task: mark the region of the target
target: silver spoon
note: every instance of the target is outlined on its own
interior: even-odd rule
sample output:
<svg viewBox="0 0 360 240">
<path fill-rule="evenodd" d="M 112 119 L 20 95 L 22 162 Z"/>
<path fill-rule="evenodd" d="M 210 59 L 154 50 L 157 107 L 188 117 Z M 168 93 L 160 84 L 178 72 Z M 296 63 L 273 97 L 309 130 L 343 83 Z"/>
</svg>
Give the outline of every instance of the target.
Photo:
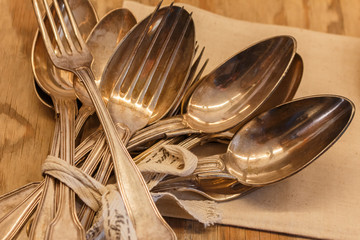
<svg viewBox="0 0 360 240">
<path fill-rule="evenodd" d="M 133 137 L 129 143 L 131 146 L 135 143 L 140 144 L 153 139 L 164 137 L 164 134 L 170 136 L 181 134 L 205 132 L 206 133 L 220 132 L 233 127 L 241 122 L 244 123 L 256 114 L 263 104 L 272 97 L 278 86 L 279 86 L 295 55 L 296 43 L 294 38 L 287 36 L 279 36 L 265 40 L 254 45 L 234 56 L 217 68 L 203 79 L 190 98 L 187 109 L 187 113 L 177 117 L 161 121 L 140 131 Z"/>
<path fill-rule="evenodd" d="M 353 119 L 355 108 L 351 101 L 343 97 L 331 95 L 323 95 L 303 98 L 286 103 L 261 114 L 244 125 L 235 135 L 229 145 L 226 153 L 222 155 L 216 155 L 204 159 L 197 174 L 189 177 L 171 179 L 160 184 L 153 190 L 171 189 L 172 184 L 175 190 L 222 194 L 240 196 L 260 187 L 280 181 L 293 175 L 306 167 L 331 147 L 343 134 Z"/>
</svg>

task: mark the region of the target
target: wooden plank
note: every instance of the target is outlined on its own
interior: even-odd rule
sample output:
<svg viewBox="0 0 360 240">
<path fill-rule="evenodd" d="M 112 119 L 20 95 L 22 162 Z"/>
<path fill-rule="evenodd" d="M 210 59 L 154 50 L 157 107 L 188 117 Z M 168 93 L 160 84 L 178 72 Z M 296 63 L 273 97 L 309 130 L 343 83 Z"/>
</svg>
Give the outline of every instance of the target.
<svg viewBox="0 0 360 240">
<path fill-rule="evenodd" d="M 1 1 L 0 5 L 1 13 L 0 22 L 1 26 L 0 75 L 1 73 L 0 87 L 1 91 L 0 98 L 0 193 L 4 193 L 21 186 L 31 181 L 36 181 L 42 179 L 40 167 L 48 153 L 54 124 L 53 118 L 54 114 L 53 111 L 44 106 L 37 98 L 33 89 L 33 76 L 31 68 L 30 56 L 33 37 L 36 29 L 36 24 L 32 6 L 30 1 Z"/>
</svg>

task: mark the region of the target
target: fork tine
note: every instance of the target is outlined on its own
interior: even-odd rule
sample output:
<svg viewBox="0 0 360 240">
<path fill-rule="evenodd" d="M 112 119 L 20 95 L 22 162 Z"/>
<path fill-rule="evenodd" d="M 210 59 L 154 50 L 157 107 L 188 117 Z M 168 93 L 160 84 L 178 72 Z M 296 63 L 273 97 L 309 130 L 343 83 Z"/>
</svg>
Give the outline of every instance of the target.
<svg viewBox="0 0 360 240">
<path fill-rule="evenodd" d="M 50 23 L 52 31 L 54 35 L 57 45 L 59 48 L 61 54 L 64 53 L 65 49 L 60 37 L 57 31 L 56 25 L 49 6 L 46 1 L 47 0 L 43 0 L 43 2 L 46 12 L 46 14 Z"/>
<path fill-rule="evenodd" d="M 181 109 L 181 103 L 184 97 L 185 97 L 188 90 L 190 88 L 194 81 L 194 77 L 198 68 L 200 61 L 204 52 L 205 47 L 203 47 L 199 55 L 193 63 L 191 67 L 187 77 L 185 81 L 185 85 L 183 89 L 181 94 L 176 98 L 178 98 L 176 102 L 171 108 L 172 109 L 168 112 L 167 116 L 170 117 L 174 116 L 180 113 Z M 199 44 L 198 46 L 197 43 L 194 52 L 194 56 L 195 56 L 199 48 Z"/>
<path fill-rule="evenodd" d="M 40 31 L 43 37 L 45 46 L 50 57 L 52 60 L 55 56 L 54 57 L 55 52 L 54 49 L 51 43 L 51 39 L 50 38 L 44 22 L 44 20 L 40 9 L 38 0 L 33 0 L 33 4 L 36 16 Z M 52 28 L 57 43 L 61 54 L 64 49 L 60 40 L 59 36 L 56 31 L 54 32 L 55 25 L 54 20 L 52 16 L 51 11 L 47 3 L 43 1 L 43 4 L 46 11 L 46 14 L 48 18 Z M 59 44 L 60 41 L 60 46 Z"/>
<path fill-rule="evenodd" d="M 115 86 L 112 92 L 112 94 L 116 94 L 120 93 L 122 82 L 123 84 L 124 80 L 126 77 L 138 51 L 141 45 L 152 22 L 159 9 L 162 2 L 162 0 L 157 6 L 156 8 L 152 14 L 147 24 L 146 25 L 142 34 L 138 40 L 126 64 L 118 78 L 114 86 Z"/>
<path fill-rule="evenodd" d="M 199 47 L 197 40 L 195 43 L 194 56 L 196 55 Z"/>
<path fill-rule="evenodd" d="M 33 0 L 33 4 L 36 16 L 37 21 L 39 26 L 39 28 L 44 39 L 44 43 L 48 52 L 53 52 L 53 49 L 50 43 L 50 38 L 47 32 L 45 25 L 43 21 L 41 11 L 38 2 L 38 0 Z"/>
<path fill-rule="evenodd" d="M 181 103 L 180 109 L 180 113 L 183 114 L 186 110 L 187 103 L 191 95 L 197 86 L 200 84 L 201 80 L 200 78 L 201 78 L 203 72 L 206 67 L 209 60 L 210 59 L 206 59 L 201 68 L 196 76 L 193 80 L 190 86 L 186 91 L 185 95 L 184 95 L 182 100 Z"/>
<path fill-rule="evenodd" d="M 150 54 L 151 53 L 156 42 L 158 37 L 171 13 L 172 7 L 173 4 L 171 4 L 168 9 L 166 15 L 161 20 L 161 22 L 149 46 L 141 64 L 141 65 L 134 78 L 131 82 L 131 84 L 127 91 L 124 95 L 125 98 L 130 98 L 135 87 L 137 83 L 140 78 L 140 76 L 144 69 L 146 63 Z M 147 88 L 150 83 L 148 80 L 145 84 L 145 88 Z M 157 59 L 161 58 L 162 57 L 158 57 Z"/>
<path fill-rule="evenodd" d="M 189 85 L 190 86 L 200 78 L 202 73 L 204 70 L 207 64 L 208 60 L 208 58 L 204 63 L 199 71 L 199 72 L 195 77 L 195 79 L 193 75 L 190 80 Z M 205 48 L 206 47 L 203 47 L 198 57 L 194 63 L 192 67 L 195 68 L 194 71 L 194 76 L 197 68 L 198 68 L 199 64 L 204 52 Z"/>
<path fill-rule="evenodd" d="M 74 16 L 67 0 L 63 0 L 67 14 L 68 14 L 71 25 L 77 39 L 76 39 L 78 42 L 82 50 L 83 49 L 87 49 L 87 46 L 79 30 Z M 74 46 L 74 45 L 70 38 L 69 44 L 72 44 L 73 48 Z M 65 27 L 64 27 L 65 29 L 67 28 Z M 53 0 L 56 1 L 58 0 Z M 75 47 L 74 49 L 76 49 Z"/>
<path fill-rule="evenodd" d="M 188 17 L 180 37 L 177 41 L 176 46 L 173 50 L 171 56 L 171 58 L 167 60 L 166 68 L 162 76 L 161 82 L 159 84 L 154 95 L 152 97 L 148 105 L 148 108 L 151 112 L 154 109 L 160 96 L 160 95 L 165 84 L 166 79 L 169 73 L 175 59 L 175 57 L 180 47 L 181 43 L 182 43 L 192 18 L 192 13 L 190 13 Z"/>
<path fill-rule="evenodd" d="M 75 49 L 75 47 L 70 35 L 68 28 L 66 25 L 60 9 L 59 4 L 57 0 L 53 0 L 53 3 L 57 13 L 58 17 L 60 21 L 61 26 L 65 36 L 65 40 L 66 39 L 71 51 L 74 51 Z"/>
<path fill-rule="evenodd" d="M 154 76 L 159 64 L 162 57 L 170 40 L 173 33 L 179 21 L 183 8 L 181 8 L 181 9 L 177 14 L 176 18 L 171 28 L 163 45 L 159 54 L 156 59 L 156 61 L 152 67 L 151 71 L 147 79 L 146 78 L 146 82 L 139 95 L 136 101 L 139 105 L 140 104 L 142 103 L 146 93 Z"/>
<path fill-rule="evenodd" d="M 43 2 L 46 12 L 46 14 L 50 23 L 52 31 L 54 35 L 57 45 L 59 48 L 61 55 L 65 50 L 65 49 L 62 43 L 59 35 L 57 31 L 56 25 L 49 6 L 46 1 L 47 0 L 43 0 Z"/>
</svg>

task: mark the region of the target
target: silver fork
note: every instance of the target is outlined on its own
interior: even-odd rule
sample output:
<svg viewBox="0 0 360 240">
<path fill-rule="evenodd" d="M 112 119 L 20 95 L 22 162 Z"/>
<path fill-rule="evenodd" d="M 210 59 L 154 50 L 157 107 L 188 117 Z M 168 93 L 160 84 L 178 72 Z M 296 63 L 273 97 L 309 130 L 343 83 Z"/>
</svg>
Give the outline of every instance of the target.
<svg viewBox="0 0 360 240">
<path fill-rule="evenodd" d="M 78 76 L 85 86 L 93 102 L 99 119 L 103 127 L 113 159 L 114 168 L 117 181 L 117 185 L 124 202 L 126 208 L 135 228 L 137 235 L 145 238 L 162 239 L 176 239 L 176 235 L 164 220 L 157 209 L 147 188 L 145 182 L 135 164 L 123 144 L 115 126 L 95 84 L 93 75 L 90 69 L 92 58 L 91 54 L 81 36 L 68 3 L 64 0 L 65 7 L 73 29 L 76 36 L 70 35 L 62 15 L 58 15 L 67 42 L 66 46 L 61 42 L 53 21 L 51 21 L 51 28 L 56 40 L 57 49 L 53 48 L 48 32 L 42 18 L 38 0 L 33 0 L 33 4 L 38 22 L 48 54 L 55 66 L 72 72 Z M 51 224 L 49 230 L 49 235 L 57 239 L 63 239 L 64 228 L 66 230 L 66 222 L 60 222 L 61 218 L 55 218 L 56 221 Z M 48 18 L 53 18 L 46 0 L 43 0 Z M 58 5 L 58 1 L 54 0 L 54 5 L 58 13 L 61 12 Z M 62 228 L 60 224 L 65 224 Z"/>
</svg>

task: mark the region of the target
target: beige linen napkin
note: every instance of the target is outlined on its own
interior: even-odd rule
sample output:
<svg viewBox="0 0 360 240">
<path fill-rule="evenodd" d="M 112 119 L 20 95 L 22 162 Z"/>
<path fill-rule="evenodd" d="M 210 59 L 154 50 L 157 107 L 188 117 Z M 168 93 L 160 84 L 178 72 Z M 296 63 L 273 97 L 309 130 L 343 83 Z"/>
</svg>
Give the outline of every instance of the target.
<svg viewBox="0 0 360 240">
<path fill-rule="evenodd" d="M 354 120 L 346 132 L 335 145 L 315 162 L 298 174 L 280 183 L 265 187 L 237 200 L 221 203 L 219 207 L 223 213 L 222 224 L 226 224 L 294 234 L 312 237 L 338 239 L 358 239 L 360 235 L 360 161 L 359 157 L 360 133 L 359 113 L 356 113 Z M 295 37 L 298 43 L 298 50 L 304 61 L 304 75 L 298 91 L 296 97 L 319 94 L 336 94 L 345 96 L 351 99 L 356 106 L 360 106 L 360 39 L 316 32 L 294 28 L 253 23 L 230 19 L 184 4 L 186 10 L 193 13 L 196 31 L 196 38 L 200 46 L 205 46 L 205 57 L 210 59 L 206 72 L 210 71 L 224 61 L 247 46 L 263 39 L 278 35 L 291 35 Z M 139 21 L 155 8 L 131 2 L 125 2 L 124 6 L 132 11 Z M 169 216 L 175 213 L 168 212 Z"/>
</svg>

